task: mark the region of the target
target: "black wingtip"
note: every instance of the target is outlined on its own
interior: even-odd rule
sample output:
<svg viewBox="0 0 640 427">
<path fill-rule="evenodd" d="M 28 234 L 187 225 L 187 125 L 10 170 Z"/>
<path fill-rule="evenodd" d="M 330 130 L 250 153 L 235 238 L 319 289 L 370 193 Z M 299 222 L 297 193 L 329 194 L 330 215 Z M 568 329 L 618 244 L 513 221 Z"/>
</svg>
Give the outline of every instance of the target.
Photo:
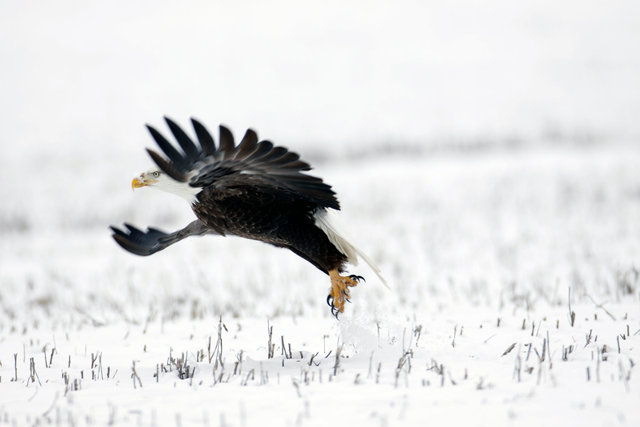
<svg viewBox="0 0 640 427">
<path fill-rule="evenodd" d="M 245 133 L 243 140 L 251 140 L 256 142 L 257 144 L 258 140 L 258 137 L 257 132 L 250 128 L 248 128 Z"/>
<path fill-rule="evenodd" d="M 220 124 L 219 128 L 220 136 L 220 149 L 224 154 L 224 158 L 229 158 L 233 156 L 235 148 L 234 138 L 232 132 L 226 127 Z"/>
<path fill-rule="evenodd" d="M 177 123 L 177 122 L 167 115 L 165 115 L 164 114 L 163 119 L 168 126 L 170 127 L 174 126 L 178 126 Z"/>
<path fill-rule="evenodd" d="M 147 124 L 145 125 L 147 129 L 150 133 L 152 137 L 164 154 L 168 157 L 171 162 L 175 164 L 177 168 L 182 169 L 186 168 L 189 163 L 185 155 L 179 152 L 161 133 L 152 126 Z"/>
<path fill-rule="evenodd" d="M 256 132 L 250 129 L 248 129 L 239 144 L 235 152 L 234 159 L 245 159 L 255 152 L 258 147 L 258 137 Z"/>
<path fill-rule="evenodd" d="M 180 146 L 188 157 L 191 162 L 196 162 L 199 158 L 199 151 L 192 140 L 178 124 L 167 116 L 164 116 L 165 121 L 167 124 L 171 132 Z"/>
<path fill-rule="evenodd" d="M 164 248 L 157 242 L 164 237 L 168 235 L 160 230 L 150 228 L 145 232 L 130 224 L 124 222 L 123 229 L 113 226 L 109 226 L 113 233 L 112 237 L 118 245 L 127 251 L 136 255 L 143 256 L 148 256 Z"/>
<path fill-rule="evenodd" d="M 151 125 L 147 123 L 144 124 L 146 125 L 144 125 L 148 132 L 153 136 L 154 133 L 158 131 Z"/>
<path fill-rule="evenodd" d="M 216 150 L 215 143 L 213 137 L 202 123 L 196 119 L 192 117 L 191 122 L 194 129 L 199 142 L 203 150 L 206 155 L 214 155 Z"/>
</svg>

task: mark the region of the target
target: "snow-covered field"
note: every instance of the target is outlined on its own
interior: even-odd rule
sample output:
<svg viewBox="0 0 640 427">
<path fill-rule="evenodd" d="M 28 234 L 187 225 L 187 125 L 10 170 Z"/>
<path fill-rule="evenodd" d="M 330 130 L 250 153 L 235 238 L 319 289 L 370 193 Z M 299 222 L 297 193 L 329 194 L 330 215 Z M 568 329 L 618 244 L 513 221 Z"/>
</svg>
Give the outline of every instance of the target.
<svg viewBox="0 0 640 427">
<path fill-rule="evenodd" d="M 189 240 L 149 258 L 138 258 L 124 252 L 111 241 L 106 227 L 74 227 L 75 218 L 62 219 L 58 230 L 3 230 L 1 266 L 2 275 L 0 339 L 0 421 L 12 424 L 54 424 L 219 425 L 326 425 L 380 425 L 464 422 L 473 425 L 545 424 L 637 425 L 640 383 L 637 368 L 640 340 L 638 253 L 640 249 L 640 151 L 635 147 L 501 152 L 466 155 L 439 155 L 418 159 L 371 160 L 353 168 L 349 162 L 323 167 L 326 178 L 335 184 L 344 202 L 344 221 L 384 270 L 394 290 L 388 292 L 367 269 L 352 269 L 370 279 L 353 290 L 353 302 L 339 321 L 331 317 L 324 301 L 328 285 L 327 277 L 288 252 L 241 239 L 209 237 Z M 181 223 L 179 214 L 163 215 L 154 210 L 162 194 L 131 193 L 123 176 L 112 222 L 133 217 L 140 223 Z M 99 212 L 96 199 L 83 212 Z M 181 199 L 166 199 L 167 206 L 182 205 Z M 66 209 L 54 200 L 52 209 Z"/>
<path fill-rule="evenodd" d="M 379 2 L 343 2 L 303 7 L 297 3 L 125 2 L 117 3 L 61 2 L 0 4 L 0 124 L 0 424 L 15 425 L 480 425 L 640 425 L 640 120 L 640 49 L 640 15 L 634 2 L 538 2 L 517 7 L 506 1 L 465 2 L 459 9 L 444 2 L 409 2 L 390 8 Z M 124 252 L 112 240 L 107 226 L 129 222 L 171 230 L 186 225 L 193 215 L 182 200 L 163 193 L 128 190 L 132 177 L 150 166 L 143 148 L 152 144 L 142 125 L 147 121 L 163 129 L 163 113 L 184 124 L 194 114 L 213 130 L 220 120 L 239 134 L 250 124 L 263 136 L 300 152 L 337 191 L 343 208 L 340 218 L 359 245 L 379 264 L 393 289 L 387 291 L 366 266 L 351 267 L 351 273 L 365 275 L 340 320 L 333 319 L 325 302 L 329 283 L 326 275 L 287 251 L 235 238 L 192 238 L 145 259 Z"/>
</svg>

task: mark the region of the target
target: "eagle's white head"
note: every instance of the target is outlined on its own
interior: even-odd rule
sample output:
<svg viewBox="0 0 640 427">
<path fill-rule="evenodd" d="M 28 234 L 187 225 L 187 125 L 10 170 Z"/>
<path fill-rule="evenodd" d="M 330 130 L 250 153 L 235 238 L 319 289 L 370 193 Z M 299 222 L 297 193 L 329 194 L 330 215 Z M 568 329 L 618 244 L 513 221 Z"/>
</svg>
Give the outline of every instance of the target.
<svg viewBox="0 0 640 427">
<path fill-rule="evenodd" d="M 201 187 L 193 187 L 186 183 L 175 180 L 160 170 L 154 168 L 142 173 L 133 179 L 132 184 L 132 189 L 147 187 L 153 188 L 168 192 L 179 196 L 186 200 L 191 204 L 197 203 L 196 195 L 201 191 Z"/>
</svg>

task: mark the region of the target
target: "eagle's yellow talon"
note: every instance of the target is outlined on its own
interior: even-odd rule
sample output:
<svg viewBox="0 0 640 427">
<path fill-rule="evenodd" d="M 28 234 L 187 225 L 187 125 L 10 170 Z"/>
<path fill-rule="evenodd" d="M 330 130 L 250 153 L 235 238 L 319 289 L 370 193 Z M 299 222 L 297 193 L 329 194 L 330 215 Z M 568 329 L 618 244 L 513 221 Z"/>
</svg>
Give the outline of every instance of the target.
<svg viewBox="0 0 640 427">
<path fill-rule="evenodd" d="M 336 318 L 338 313 L 344 312 L 344 307 L 345 301 L 350 302 L 350 294 L 347 288 L 356 286 L 363 278 L 360 276 L 350 275 L 352 276 L 341 276 L 338 270 L 330 270 L 329 274 L 331 281 L 331 288 L 326 302 L 330 305 L 333 314 L 335 310 Z"/>
</svg>

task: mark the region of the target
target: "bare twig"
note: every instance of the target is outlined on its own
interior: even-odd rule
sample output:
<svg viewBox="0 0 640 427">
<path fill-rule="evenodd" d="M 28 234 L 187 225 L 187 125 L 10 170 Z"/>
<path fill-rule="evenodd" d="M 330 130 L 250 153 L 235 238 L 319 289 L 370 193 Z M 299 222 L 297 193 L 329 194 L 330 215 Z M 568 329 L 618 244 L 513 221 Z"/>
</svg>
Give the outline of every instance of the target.
<svg viewBox="0 0 640 427">
<path fill-rule="evenodd" d="M 133 380 L 133 384 L 134 388 L 138 388 L 136 386 L 136 379 L 140 387 L 142 387 L 142 383 L 141 380 L 136 371 L 135 362 L 134 360 L 132 363 L 132 370 L 131 377 Z"/>
<path fill-rule="evenodd" d="M 335 361 L 333 372 L 333 375 L 336 376 L 340 363 L 340 355 L 342 350 L 342 346 L 341 345 L 336 348 Z"/>
<path fill-rule="evenodd" d="M 574 326 L 576 314 L 575 313 L 572 309 L 571 306 L 571 287 L 569 287 L 568 290 L 568 302 L 569 316 L 570 326 L 572 327 Z"/>
<path fill-rule="evenodd" d="M 503 352 L 502 356 L 504 356 L 511 352 L 514 348 L 516 346 L 516 342 L 514 342 Z"/>
<path fill-rule="evenodd" d="M 270 359 L 274 357 L 275 344 L 272 343 L 273 326 L 270 326 L 268 320 L 268 346 L 267 344 L 268 358 Z"/>
<path fill-rule="evenodd" d="M 616 321 L 617 319 L 602 305 L 605 303 L 596 303 L 594 299 L 589 295 L 587 293 L 587 296 L 593 303 L 596 307 L 597 308 L 602 309 L 612 320 Z"/>
</svg>

